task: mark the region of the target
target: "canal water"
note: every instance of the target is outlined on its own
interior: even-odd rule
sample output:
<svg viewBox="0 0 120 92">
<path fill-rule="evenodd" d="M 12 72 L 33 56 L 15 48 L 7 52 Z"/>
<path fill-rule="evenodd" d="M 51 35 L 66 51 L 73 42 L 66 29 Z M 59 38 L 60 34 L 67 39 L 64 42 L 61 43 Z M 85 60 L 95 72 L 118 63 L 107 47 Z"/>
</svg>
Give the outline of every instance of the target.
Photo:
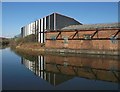
<svg viewBox="0 0 120 92">
<path fill-rule="evenodd" d="M 64 55 L 64 52 L 60 55 L 52 55 L 48 54 L 44 55 L 30 55 L 18 52 L 14 52 L 9 48 L 5 48 L 7 49 L 1 49 L 2 51 L 2 89 L 5 90 L 118 90 L 120 78 L 119 77 L 120 72 L 119 68 L 120 62 L 119 57 L 115 56 L 94 56 L 78 55 L 80 56 L 74 55 Z"/>
</svg>

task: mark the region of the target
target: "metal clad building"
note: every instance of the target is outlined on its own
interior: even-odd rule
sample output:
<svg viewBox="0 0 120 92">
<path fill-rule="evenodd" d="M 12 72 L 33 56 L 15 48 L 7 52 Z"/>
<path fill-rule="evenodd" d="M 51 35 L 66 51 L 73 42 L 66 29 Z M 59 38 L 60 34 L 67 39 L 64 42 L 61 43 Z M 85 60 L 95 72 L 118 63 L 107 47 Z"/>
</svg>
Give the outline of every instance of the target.
<svg viewBox="0 0 120 92">
<path fill-rule="evenodd" d="M 45 41 L 45 36 L 44 32 L 48 30 L 59 30 L 63 28 L 64 27 L 72 25 L 78 25 L 82 24 L 80 23 L 74 19 L 63 15 L 56 13 L 52 13 L 54 14 L 49 15 L 35 21 L 34 22 L 27 25 L 21 28 L 21 33 L 22 37 L 24 37 L 31 34 L 36 34 L 37 36 L 37 41 L 41 43 L 44 43 Z"/>
</svg>

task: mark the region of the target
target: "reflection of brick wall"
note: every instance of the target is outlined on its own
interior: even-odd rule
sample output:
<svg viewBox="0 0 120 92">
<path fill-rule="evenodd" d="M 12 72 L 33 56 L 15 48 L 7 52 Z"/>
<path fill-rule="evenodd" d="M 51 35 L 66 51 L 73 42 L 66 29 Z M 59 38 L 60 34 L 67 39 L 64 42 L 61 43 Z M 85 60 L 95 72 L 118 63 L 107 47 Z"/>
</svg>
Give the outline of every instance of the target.
<svg viewBox="0 0 120 92">
<path fill-rule="evenodd" d="M 50 57 L 49 55 L 45 57 L 45 62 L 48 63 L 52 63 L 65 65 L 63 64 L 66 62 L 69 64 L 67 65 L 78 66 L 84 66 L 93 68 L 104 69 L 110 69 L 114 68 L 119 69 L 120 67 L 120 66 L 117 65 L 120 65 L 120 63 L 119 61 L 118 63 L 116 59 L 109 58 L 95 57 L 88 57 L 82 56 L 84 57 L 80 56 L 72 57 L 73 56 L 69 57 L 51 56 Z"/>
<path fill-rule="evenodd" d="M 95 79 L 95 74 L 96 76 L 99 80 L 114 81 L 118 81 L 117 79 L 112 72 L 113 71 L 107 71 L 103 69 L 112 69 L 114 68 L 119 69 L 118 66 L 119 65 L 120 65 L 118 61 L 117 63 L 117 60 L 109 58 L 92 57 L 88 57 L 82 56 L 79 57 L 75 56 L 76 57 L 72 56 L 67 57 L 63 56 L 52 56 L 48 55 L 45 57 L 46 67 L 46 71 L 50 71 L 52 72 L 64 74 L 69 75 L 76 75 L 77 73 L 77 76 L 86 77 L 86 78 Z M 65 62 L 69 65 L 67 66 L 64 65 Z M 72 66 L 76 66 L 77 67 L 72 67 Z M 83 66 L 83 68 L 79 68 L 81 67 Z M 92 72 L 91 70 L 90 68 L 92 68 Z M 118 72 L 115 73 L 118 74 Z M 85 67 L 87 68 L 84 68 Z"/>
<path fill-rule="evenodd" d="M 70 40 L 69 39 L 72 39 L 73 35 L 77 32 L 75 31 L 67 32 L 63 31 L 65 32 L 61 32 L 61 33 L 58 37 L 58 39 L 63 39 L 61 40 L 46 40 L 46 47 L 49 48 L 64 48 L 64 47 L 72 49 L 93 49 L 97 50 L 95 49 L 100 50 L 118 50 L 119 47 L 120 50 L 120 46 L 118 47 L 118 42 L 119 44 L 118 39 L 115 43 L 110 40 Z M 92 38 L 111 38 L 113 34 L 114 34 L 119 30 L 101 30 Z M 96 31 L 79 31 L 75 36 L 73 39 L 82 38 L 83 38 L 85 34 L 89 34 L 91 35 Z M 51 39 L 52 36 L 57 37 L 57 35 L 60 33 L 58 32 L 47 32 L 46 35 L 46 39 Z M 64 37 L 68 37 L 68 41 L 68 43 L 64 43 Z M 118 35 L 120 34 L 120 33 L 116 36 L 119 37 Z"/>
<path fill-rule="evenodd" d="M 58 70 L 59 69 L 54 66 L 55 65 L 48 64 L 47 63 L 46 68 L 47 66 L 46 71 L 54 72 L 55 73 L 68 75 L 77 76 L 75 75 L 82 77 L 91 79 L 95 79 L 107 81 L 118 82 L 118 80 L 114 75 L 112 72 L 103 70 L 97 70 L 93 69 L 91 72 L 91 70 L 87 70 L 84 68 L 80 68 L 76 69 L 76 70 L 71 67 L 67 67 L 61 66 L 59 67 L 60 71 Z"/>
</svg>

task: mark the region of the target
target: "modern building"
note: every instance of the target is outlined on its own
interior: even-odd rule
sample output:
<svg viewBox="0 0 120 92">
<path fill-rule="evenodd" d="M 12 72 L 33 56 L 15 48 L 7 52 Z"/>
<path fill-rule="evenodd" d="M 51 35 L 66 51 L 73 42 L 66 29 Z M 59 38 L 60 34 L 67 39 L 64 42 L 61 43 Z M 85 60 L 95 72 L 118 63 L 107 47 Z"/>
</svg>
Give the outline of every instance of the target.
<svg viewBox="0 0 120 92">
<path fill-rule="evenodd" d="M 52 13 L 54 14 L 51 14 L 35 21 L 34 22 L 27 25 L 21 28 L 21 33 L 22 37 L 24 37 L 31 34 L 36 34 L 37 36 L 37 41 L 41 43 L 44 43 L 45 41 L 45 36 L 44 32 L 49 31 L 47 30 L 51 31 L 50 30 L 54 31 L 55 30 L 59 30 L 65 27 L 72 25 L 81 25 L 81 23 L 80 23 L 74 19 L 70 17 L 65 16 L 57 13 Z"/>
<path fill-rule="evenodd" d="M 35 22 L 31 23 L 21 28 L 21 36 L 24 37 L 31 34 L 35 34 Z"/>
</svg>

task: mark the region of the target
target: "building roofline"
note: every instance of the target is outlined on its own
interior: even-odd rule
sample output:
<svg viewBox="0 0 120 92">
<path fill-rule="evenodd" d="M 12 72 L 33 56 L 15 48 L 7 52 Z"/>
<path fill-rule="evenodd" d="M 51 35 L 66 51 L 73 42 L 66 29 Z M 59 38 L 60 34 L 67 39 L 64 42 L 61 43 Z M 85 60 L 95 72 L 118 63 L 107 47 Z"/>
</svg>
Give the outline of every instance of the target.
<svg viewBox="0 0 120 92">
<path fill-rule="evenodd" d="M 119 22 L 117 23 L 109 23 L 105 24 L 105 23 L 91 24 L 75 25 L 73 25 L 66 27 L 62 28 L 62 30 L 82 30 L 95 29 L 106 29 L 110 28 L 108 29 L 116 28 L 120 28 L 120 23 Z"/>
<path fill-rule="evenodd" d="M 69 16 L 61 14 L 57 12 L 53 12 L 53 13 L 47 15 L 42 17 L 43 18 L 39 18 L 35 20 L 34 21 L 29 23 L 24 26 L 22 26 L 24 27 L 36 21 L 38 21 L 38 20 L 51 15 L 56 14 L 63 16 L 67 18 L 73 19 L 75 21 L 81 24 L 83 23 L 81 23 L 75 19 Z M 21 27 L 21 28 L 22 28 L 22 27 Z"/>
</svg>

